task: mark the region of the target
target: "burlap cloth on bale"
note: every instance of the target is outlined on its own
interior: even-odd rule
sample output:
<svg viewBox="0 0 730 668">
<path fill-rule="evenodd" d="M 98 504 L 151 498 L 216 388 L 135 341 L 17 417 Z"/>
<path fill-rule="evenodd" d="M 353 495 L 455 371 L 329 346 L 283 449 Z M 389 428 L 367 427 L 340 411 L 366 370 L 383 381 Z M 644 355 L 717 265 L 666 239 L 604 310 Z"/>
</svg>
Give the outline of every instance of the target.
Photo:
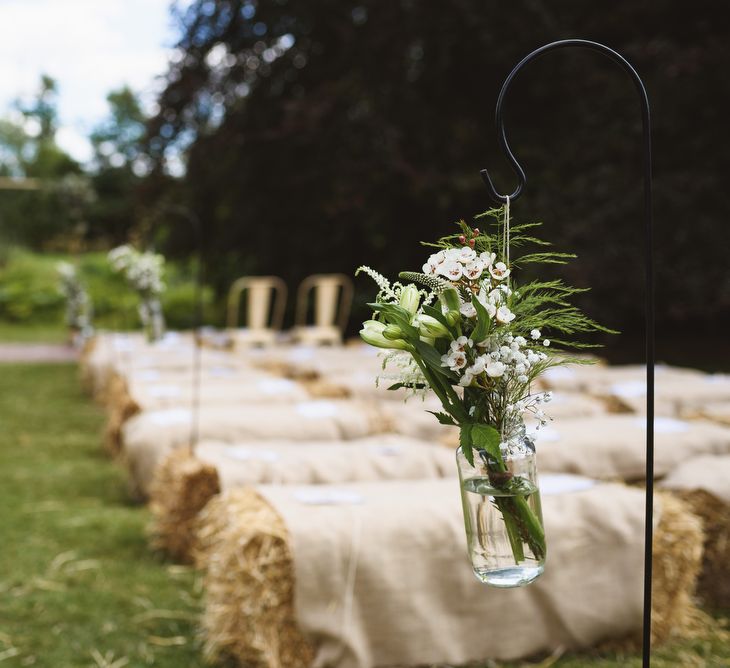
<svg viewBox="0 0 730 668">
<path fill-rule="evenodd" d="M 686 501 L 694 513 L 702 519 L 705 532 L 705 545 L 702 571 L 699 580 L 698 591 L 705 602 L 719 608 L 730 608 L 730 456 L 703 456 L 690 459 L 682 463 L 662 481 L 661 486 L 674 492 Z"/>
<path fill-rule="evenodd" d="M 231 655 L 254 666 L 337 666 L 343 668 L 400 665 L 459 664 L 487 658 L 510 660 L 561 647 L 584 648 L 607 639 L 636 633 L 641 628 L 643 555 L 643 491 L 606 483 L 579 492 L 546 494 L 543 503 L 549 550 L 547 572 L 530 587 L 506 591 L 487 588 L 475 580 L 464 552 L 465 539 L 458 489 L 454 480 L 389 483 L 374 483 L 321 488 L 265 487 L 237 490 L 220 496 L 203 510 L 200 523 L 201 561 L 207 568 L 205 626 L 210 656 Z M 680 577 L 660 566 L 655 581 L 661 630 L 666 633 L 684 618 L 700 557 L 702 537 L 698 522 L 671 498 L 666 507 L 668 526 L 661 522 L 657 530 L 662 562 L 680 568 Z M 544 476 L 542 489 L 564 485 L 566 481 Z M 681 541 L 664 539 L 671 531 L 681 534 Z M 657 520 L 662 516 L 663 506 L 657 502 Z"/>
<path fill-rule="evenodd" d="M 705 407 L 712 402 L 730 402 L 730 376 L 717 374 L 703 374 L 698 376 L 692 375 L 685 378 L 672 377 L 668 378 L 658 377 L 655 389 L 655 413 L 659 415 L 689 417 L 687 418 L 702 417 Z M 594 394 L 602 397 L 617 410 L 644 413 L 646 409 L 646 384 L 644 379 L 615 383 L 595 389 Z"/>
<path fill-rule="evenodd" d="M 288 377 L 295 378 L 328 377 L 328 375 L 361 371 L 370 373 L 372 380 L 382 372 L 382 360 L 377 349 L 363 344 L 359 345 L 337 347 L 287 346 L 247 351 L 246 358 L 253 364 L 267 370 L 274 370 Z"/>
<path fill-rule="evenodd" d="M 392 434 L 384 434 L 362 439 L 332 443 L 304 443 L 260 442 L 229 444 L 214 442 L 202 442 L 196 447 L 194 455 L 184 448 L 171 452 L 156 470 L 150 489 L 150 506 L 153 517 L 151 531 L 154 547 L 165 551 L 177 560 L 189 561 L 193 542 L 192 525 L 198 513 L 210 499 L 221 491 L 253 484 L 324 484 L 397 479 L 425 479 L 455 476 L 454 453 L 443 447 Z"/>
<path fill-rule="evenodd" d="M 437 441 L 455 448 L 459 445 L 459 429 L 443 427 L 427 410 L 436 411 L 443 410 L 435 398 L 429 397 L 424 403 L 416 397 L 401 405 L 387 403 L 383 409 L 396 432 L 421 439 Z M 598 417 L 608 415 L 605 403 L 598 399 L 575 393 L 557 392 L 550 403 L 545 406 L 545 410 L 556 420 L 570 420 L 577 418 Z"/>
<path fill-rule="evenodd" d="M 589 364 L 554 367 L 546 371 L 539 379 L 540 386 L 559 391 L 592 393 L 599 392 L 609 386 L 618 383 L 643 382 L 646 378 L 646 368 L 642 365 L 627 365 L 607 366 L 600 364 Z M 703 377 L 707 374 L 697 370 L 658 364 L 655 369 L 655 376 L 657 385 L 662 383 Z"/>
<path fill-rule="evenodd" d="M 573 473 L 604 479 L 641 480 L 645 473 L 645 423 L 643 417 L 631 415 L 610 415 L 586 419 L 565 420 L 536 432 L 536 444 L 541 470 Z M 683 421 L 671 418 L 658 417 L 655 421 L 655 474 L 659 477 L 667 474 L 680 463 L 691 457 L 704 454 L 730 454 L 730 428 L 702 421 Z"/>
<path fill-rule="evenodd" d="M 291 404 L 225 406 L 221 407 L 205 405 L 200 407 L 198 429 L 199 439 L 229 442 L 266 440 L 313 441 L 333 441 L 350 440 L 388 431 L 382 415 L 375 404 L 361 402 L 316 400 Z M 155 467 L 174 448 L 189 444 L 192 414 L 189 409 L 175 408 L 167 410 L 144 413 L 134 416 L 123 427 L 123 456 L 129 470 L 132 495 L 143 498 L 147 496 Z"/>
</svg>

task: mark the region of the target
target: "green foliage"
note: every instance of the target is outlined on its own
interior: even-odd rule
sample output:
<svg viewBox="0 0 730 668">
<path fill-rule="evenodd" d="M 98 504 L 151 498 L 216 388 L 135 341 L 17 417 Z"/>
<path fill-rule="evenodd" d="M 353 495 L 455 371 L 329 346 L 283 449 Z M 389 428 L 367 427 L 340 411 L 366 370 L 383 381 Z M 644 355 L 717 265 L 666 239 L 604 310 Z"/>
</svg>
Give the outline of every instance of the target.
<svg viewBox="0 0 730 668">
<path fill-rule="evenodd" d="M 15 248 L 7 254 L 6 262 L 0 266 L 0 320 L 23 324 L 45 324 L 63 322 L 64 300 L 58 288 L 59 282 L 55 265 L 61 261 L 77 262 L 79 278 L 85 284 L 93 304 L 93 323 L 95 327 L 127 329 L 138 327 L 138 296 L 127 287 L 123 278 L 111 270 L 104 252 L 85 253 L 75 258 L 56 254 L 38 254 Z M 194 269 L 186 264 L 166 263 L 168 289 L 161 299 L 168 325 L 173 328 L 190 328 L 194 322 L 195 302 L 195 287 L 192 278 Z M 209 322 L 221 323 L 221 310 L 213 301 L 212 290 L 206 287 L 203 297 L 208 307 L 206 313 Z"/>
</svg>

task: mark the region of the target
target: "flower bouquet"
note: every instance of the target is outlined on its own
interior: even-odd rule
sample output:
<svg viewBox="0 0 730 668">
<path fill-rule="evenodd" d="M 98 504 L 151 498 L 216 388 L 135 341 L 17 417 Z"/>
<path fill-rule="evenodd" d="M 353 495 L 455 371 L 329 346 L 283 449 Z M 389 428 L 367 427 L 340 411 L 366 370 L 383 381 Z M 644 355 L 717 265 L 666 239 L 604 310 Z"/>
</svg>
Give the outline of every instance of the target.
<svg viewBox="0 0 730 668">
<path fill-rule="evenodd" d="M 568 286 L 560 280 L 516 282 L 514 273 L 525 265 L 537 263 L 566 264 L 574 255 L 547 250 L 549 244 L 531 235 L 538 223 L 511 225 L 508 205 L 476 217 L 491 220 L 493 231 L 481 231 L 461 221 L 459 232 L 427 245 L 435 248 L 420 272 L 403 272 L 395 284 L 367 266 L 357 269 L 373 278 L 380 289 L 373 304 L 374 317 L 364 323 L 360 335 L 370 345 L 391 350 L 384 358 L 384 370 L 395 368 L 397 381 L 388 389 L 406 388 L 414 393 L 434 392 L 444 409 L 433 414 L 441 424 L 458 426 L 461 440 L 457 455 L 468 547 L 475 573 L 481 581 L 501 588 L 528 584 L 542 573 L 547 550 L 541 512 L 534 443 L 527 430 L 526 418 L 533 417 L 538 431 L 549 419 L 544 410 L 552 395 L 535 389 L 536 378 L 553 366 L 589 361 L 555 350 L 590 346 L 574 337 L 597 331 L 608 332 L 569 302 L 571 297 L 585 290 Z M 511 250 L 532 245 L 536 250 L 511 258 Z"/>
<path fill-rule="evenodd" d="M 89 295 L 79 277 L 75 266 L 67 262 L 59 262 L 56 268 L 60 281 L 59 290 L 66 300 L 66 322 L 71 334 L 71 341 L 73 345 L 78 346 L 82 345 L 84 341 L 93 335 L 92 318 L 92 304 Z"/>
<path fill-rule="evenodd" d="M 140 298 L 139 312 L 141 321 L 147 335 L 148 340 L 152 342 L 160 340 L 164 336 L 165 324 L 160 298 L 165 289 L 163 277 L 164 271 L 164 256 L 149 251 L 141 252 L 129 245 L 122 245 L 110 251 L 108 255 L 108 259 L 113 269 L 118 272 L 123 273 L 128 283 L 138 294 Z"/>
</svg>

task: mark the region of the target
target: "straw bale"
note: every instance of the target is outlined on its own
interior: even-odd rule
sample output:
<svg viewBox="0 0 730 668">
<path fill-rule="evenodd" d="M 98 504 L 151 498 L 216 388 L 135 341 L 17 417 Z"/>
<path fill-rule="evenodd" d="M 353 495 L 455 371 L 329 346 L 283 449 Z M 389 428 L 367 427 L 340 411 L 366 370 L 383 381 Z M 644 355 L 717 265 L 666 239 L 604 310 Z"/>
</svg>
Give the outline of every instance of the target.
<svg viewBox="0 0 730 668">
<path fill-rule="evenodd" d="M 113 457 L 117 457 L 120 453 L 122 449 L 122 431 L 125 423 L 132 417 L 138 414 L 141 410 L 138 404 L 127 394 L 124 398 L 118 397 L 114 405 L 110 408 L 104 430 L 104 445 L 106 452 Z"/>
<path fill-rule="evenodd" d="M 690 457 L 678 466 L 661 482 L 661 486 L 684 499 L 695 514 L 703 520 L 705 532 L 705 551 L 702 571 L 699 584 L 699 592 L 703 600 L 709 605 L 721 608 L 730 608 L 730 572 L 727 567 L 730 557 L 730 456 L 712 456 Z"/>
<path fill-rule="evenodd" d="M 730 570 L 727 565 L 730 561 L 730 505 L 705 490 L 698 489 L 694 490 L 675 491 L 674 493 L 685 501 L 694 514 L 702 520 L 705 535 L 703 560 L 696 593 L 706 605 L 720 609 L 730 608 Z"/>
<path fill-rule="evenodd" d="M 228 406 L 201 405 L 199 412 L 198 431 L 199 438 L 230 442 L 266 440 L 313 441 L 334 441 L 351 440 L 388 431 L 388 424 L 375 404 L 360 402 L 318 400 L 289 404 L 272 404 Z M 123 457 L 130 473 L 130 491 L 134 497 L 144 498 L 148 493 L 152 476 L 158 464 L 171 450 L 189 445 L 193 415 L 190 409 L 180 407 L 157 411 L 145 411 L 126 421 L 122 429 Z"/>
<path fill-rule="evenodd" d="M 207 567 L 204 623 L 209 657 L 232 657 L 243 665 L 308 667 L 316 654 L 319 663 L 334 650 L 347 666 L 362 666 L 367 659 L 337 650 L 338 639 L 328 637 L 324 630 L 327 618 L 338 628 L 338 602 L 325 578 L 333 564 L 329 550 L 334 548 L 332 531 L 326 530 L 337 511 L 328 509 L 325 516 L 314 521 L 325 509 L 306 511 L 314 523 L 309 527 L 288 525 L 297 535 L 288 534 L 282 517 L 295 510 L 287 523 L 302 512 L 285 503 L 286 512 L 282 516 L 279 503 L 284 500 L 283 490 L 266 487 L 257 492 L 250 489 L 232 490 L 213 500 L 199 515 L 197 564 Z M 468 577 L 452 594 L 433 581 L 433 593 L 408 596 L 408 579 L 392 590 L 394 574 L 382 569 L 385 563 L 374 555 L 384 551 L 393 553 L 397 548 L 376 533 L 360 546 L 363 551 L 372 541 L 374 553 L 360 554 L 357 579 L 362 570 L 384 582 L 369 581 L 376 591 L 359 590 L 353 609 L 357 611 L 349 623 L 369 615 L 371 625 L 379 614 L 385 616 L 384 625 L 403 618 L 403 628 L 415 634 L 425 624 L 439 626 L 443 636 L 457 638 L 453 626 L 439 624 L 449 608 L 432 610 L 421 620 L 433 595 L 446 597 L 442 605 L 458 606 L 464 621 L 468 606 L 476 604 L 487 617 L 498 610 L 508 628 L 507 616 L 533 610 L 529 628 L 541 636 L 545 634 L 579 648 L 591 637 L 593 643 L 602 641 L 595 629 L 607 628 L 614 632 L 640 625 L 640 568 L 641 541 L 638 516 L 616 533 L 623 521 L 600 510 L 601 500 L 607 492 L 618 514 L 631 513 L 635 494 L 619 492 L 619 486 L 604 485 L 588 496 L 551 502 L 553 529 L 562 526 L 561 535 L 570 525 L 562 514 L 569 508 L 585 508 L 586 501 L 605 517 L 606 526 L 569 530 L 561 543 L 553 532 L 552 544 L 555 567 L 528 590 L 506 593 L 491 589 L 486 603 L 477 584 L 468 585 Z M 702 530 L 699 521 L 680 500 L 665 495 L 657 502 L 658 524 L 655 534 L 653 619 L 655 642 L 662 642 L 697 630 L 699 613 L 691 600 L 701 559 Z M 577 574 L 592 554 L 589 549 L 603 549 L 613 555 L 604 566 L 604 585 L 597 572 L 594 579 L 583 573 L 578 582 L 588 579 L 578 590 L 574 589 Z M 393 638 L 398 638 L 400 626 L 389 631 L 379 628 L 382 637 L 370 639 L 373 652 L 394 651 Z M 479 645 L 483 651 L 516 655 L 514 637 L 505 646 L 498 633 Z M 309 555 L 316 546 L 312 530 L 322 531 L 322 564 L 302 563 L 305 538 Z M 591 607 L 596 601 L 565 600 L 566 591 L 603 592 L 601 613 Z M 440 526 L 442 540 L 434 557 L 443 559 L 447 545 L 462 538 Z M 467 565 L 457 560 L 448 576 L 449 591 L 462 575 L 467 577 Z M 565 572 L 555 566 L 577 549 L 583 554 Z M 394 553 L 391 566 L 418 570 L 415 563 Z M 384 596 L 396 610 L 405 605 L 400 618 L 377 601 Z M 523 638 L 525 651 L 532 651 L 545 640 Z M 390 488 L 383 485 L 376 487 L 358 486 L 351 489 L 368 490 L 376 496 Z M 306 607 L 316 600 L 306 596 L 324 585 L 314 608 Z M 351 506 L 352 510 L 341 510 L 340 519 L 348 518 L 362 506 Z M 607 595 L 605 577 L 615 584 L 613 595 Z M 585 540 L 602 542 L 605 548 L 592 548 Z M 636 566 L 626 573 L 626 559 Z M 326 642 L 330 653 L 323 654 L 321 644 Z M 324 580 L 309 581 L 315 572 Z M 279 617 L 270 619 L 272 607 Z M 276 628 L 286 629 L 286 633 L 275 633 Z M 314 633 L 312 624 L 323 631 Z M 295 574 L 304 579 L 298 585 Z M 344 540 L 353 540 L 348 531 Z M 342 573 L 331 576 L 337 581 Z M 618 603 L 625 594 L 629 599 Z M 334 604 L 334 612 L 326 611 Z"/>
<path fill-rule="evenodd" d="M 187 449 L 174 450 L 157 469 L 150 487 L 150 504 L 153 510 L 152 532 L 158 546 L 180 560 L 187 560 L 192 541 L 188 538 L 194 518 L 209 499 L 219 492 L 254 484 L 336 484 L 356 481 L 398 479 L 421 479 L 455 476 L 454 454 L 435 445 L 392 434 L 336 443 L 258 442 L 229 444 L 206 440 L 196 445 L 194 457 Z"/>
<path fill-rule="evenodd" d="M 682 500 L 668 494 L 658 495 L 660 504 L 660 520 L 654 532 L 653 549 L 652 616 L 652 632 L 653 642 L 659 643 L 687 635 L 695 626 L 697 614 L 693 599 L 702 562 L 704 534 L 701 521 Z"/>
<path fill-rule="evenodd" d="M 206 635 L 205 654 L 210 661 L 230 657 L 251 668 L 307 668 L 313 663 L 314 649 L 298 627 L 294 604 L 295 586 L 292 555 L 287 531 L 281 516 L 252 489 L 241 489 L 217 497 L 207 505 L 201 514 L 197 535 L 198 561 L 202 558 L 207 568 L 205 583 L 207 603 L 202 622 Z"/>
<path fill-rule="evenodd" d="M 216 468 L 200 460 L 186 447 L 170 453 L 158 468 L 150 489 L 150 509 L 152 516 L 150 531 L 152 547 L 163 551 L 173 559 L 183 562 L 188 562 L 193 551 L 192 546 L 194 535 L 192 528 L 198 514 L 211 498 L 220 493 L 220 485 Z"/>
</svg>

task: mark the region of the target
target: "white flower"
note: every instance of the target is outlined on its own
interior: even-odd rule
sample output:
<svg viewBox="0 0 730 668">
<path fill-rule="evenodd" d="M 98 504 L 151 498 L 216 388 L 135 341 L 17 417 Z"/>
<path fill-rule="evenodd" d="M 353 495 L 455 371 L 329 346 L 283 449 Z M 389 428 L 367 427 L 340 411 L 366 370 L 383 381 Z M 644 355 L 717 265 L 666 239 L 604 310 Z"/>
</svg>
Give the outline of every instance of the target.
<svg viewBox="0 0 730 668">
<path fill-rule="evenodd" d="M 523 346 L 527 343 L 525 338 L 521 336 L 517 336 L 516 338 L 515 336 L 514 342 L 519 346 Z"/>
<path fill-rule="evenodd" d="M 483 263 L 479 259 L 469 263 L 465 266 L 463 271 L 465 276 L 471 280 L 475 280 L 479 278 L 483 271 L 484 267 Z"/>
<path fill-rule="evenodd" d="M 458 261 L 464 264 L 469 264 L 473 262 L 476 258 L 476 252 L 468 246 L 462 248 L 459 250 Z"/>
<path fill-rule="evenodd" d="M 452 352 L 464 352 L 467 347 L 473 347 L 473 341 L 465 336 L 460 336 L 455 340 L 451 342 L 450 346 Z"/>
<path fill-rule="evenodd" d="M 440 266 L 438 270 L 441 275 L 453 281 L 459 280 L 463 274 L 463 269 L 461 264 L 454 260 L 448 260 Z"/>
<path fill-rule="evenodd" d="M 530 334 L 531 338 L 534 340 L 540 339 L 541 333 L 539 329 L 533 329 Z"/>
<path fill-rule="evenodd" d="M 468 387 L 473 381 L 473 375 L 467 369 L 464 374 L 459 381 L 459 385 L 462 387 Z"/>
<path fill-rule="evenodd" d="M 550 345 L 550 340 L 546 339 L 543 341 L 543 345 L 546 347 L 549 347 Z"/>
<path fill-rule="evenodd" d="M 466 355 L 462 352 L 458 351 L 454 351 L 449 354 L 441 357 L 442 362 L 441 366 L 449 367 L 453 371 L 457 371 L 464 368 L 466 366 L 467 360 Z"/>
<path fill-rule="evenodd" d="M 446 255 L 444 251 L 437 252 L 437 253 L 430 255 L 427 261 L 423 266 L 423 273 L 430 275 L 434 275 L 439 273 L 439 267 L 446 261 Z"/>
<path fill-rule="evenodd" d="M 515 314 L 510 311 L 508 307 L 502 305 L 496 312 L 496 317 L 497 321 L 501 323 L 506 324 L 510 322 L 515 318 Z"/>
<path fill-rule="evenodd" d="M 524 384 L 528 382 L 528 377 L 525 375 L 519 375 L 517 378 L 518 382 Z"/>
<path fill-rule="evenodd" d="M 524 363 L 517 363 L 515 366 L 515 372 L 519 374 L 523 374 L 526 370 L 526 367 Z"/>
<path fill-rule="evenodd" d="M 506 367 L 502 362 L 494 361 L 488 364 L 486 368 L 486 372 L 488 376 L 493 377 L 501 377 L 504 373 Z"/>
<path fill-rule="evenodd" d="M 489 271 L 493 278 L 497 280 L 502 280 L 510 275 L 510 271 L 507 267 L 504 262 L 498 262 L 490 267 Z"/>
<path fill-rule="evenodd" d="M 472 303 L 465 303 L 460 306 L 460 312 L 463 316 L 468 318 L 472 318 L 476 317 L 477 313 L 475 308 Z"/>
<path fill-rule="evenodd" d="M 428 275 L 432 275 L 436 274 L 436 266 L 429 263 L 425 263 L 422 267 L 422 271 L 423 273 Z"/>
<path fill-rule="evenodd" d="M 478 375 L 484 372 L 486 368 L 487 364 L 487 360 L 485 356 L 477 357 L 473 365 L 467 371 L 473 375 Z"/>
<path fill-rule="evenodd" d="M 461 249 L 455 248 L 450 248 L 444 251 L 441 251 L 445 253 L 444 258 L 445 256 L 444 262 L 457 261 L 459 260 Z"/>
<path fill-rule="evenodd" d="M 485 267 L 490 267 L 493 263 L 496 258 L 496 253 L 482 252 L 479 256 L 479 258 L 483 263 Z"/>
</svg>

